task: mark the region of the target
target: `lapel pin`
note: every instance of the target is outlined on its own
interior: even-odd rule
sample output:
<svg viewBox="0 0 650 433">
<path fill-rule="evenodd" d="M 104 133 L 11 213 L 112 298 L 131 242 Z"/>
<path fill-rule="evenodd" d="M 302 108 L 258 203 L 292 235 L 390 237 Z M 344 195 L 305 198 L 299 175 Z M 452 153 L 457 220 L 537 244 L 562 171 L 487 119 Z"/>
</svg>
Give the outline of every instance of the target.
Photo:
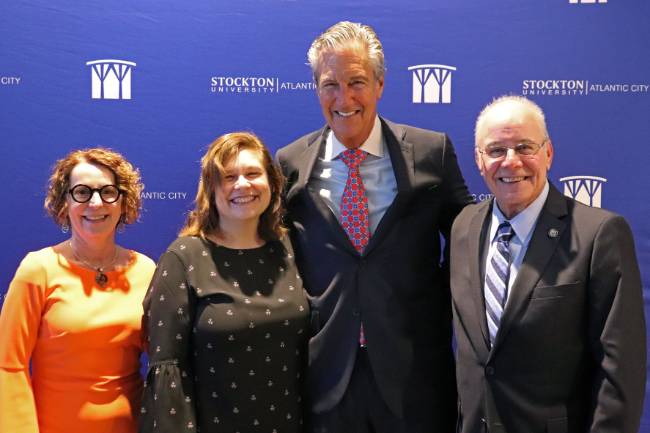
<svg viewBox="0 0 650 433">
<path fill-rule="evenodd" d="M 550 228 L 548 232 L 548 236 L 551 238 L 555 238 L 558 237 L 559 233 L 559 230 L 554 228 Z"/>
</svg>

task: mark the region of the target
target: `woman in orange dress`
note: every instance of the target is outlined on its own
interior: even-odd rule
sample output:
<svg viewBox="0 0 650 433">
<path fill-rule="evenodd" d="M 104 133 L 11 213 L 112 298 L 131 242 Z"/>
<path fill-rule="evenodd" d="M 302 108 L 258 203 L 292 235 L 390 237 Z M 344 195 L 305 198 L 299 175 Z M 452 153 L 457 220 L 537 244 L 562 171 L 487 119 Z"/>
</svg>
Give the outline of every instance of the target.
<svg viewBox="0 0 650 433">
<path fill-rule="evenodd" d="M 141 303 L 155 267 L 150 258 L 115 244 L 115 232 L 118 227 L 135 222 L 139 216 L 142 186 L 137 170 L 118 153 L 102 148 L 73 151 L 54 165 L 45 202 L 45 209 L 70 237 L 59 244 L 29 253 L 22 261 L 9 287 L 0 318 L 0 433 L 135 433 L 142 389 L 139 360 L 142 349 L 140 330 L 142 311 Z"/>
</svg>

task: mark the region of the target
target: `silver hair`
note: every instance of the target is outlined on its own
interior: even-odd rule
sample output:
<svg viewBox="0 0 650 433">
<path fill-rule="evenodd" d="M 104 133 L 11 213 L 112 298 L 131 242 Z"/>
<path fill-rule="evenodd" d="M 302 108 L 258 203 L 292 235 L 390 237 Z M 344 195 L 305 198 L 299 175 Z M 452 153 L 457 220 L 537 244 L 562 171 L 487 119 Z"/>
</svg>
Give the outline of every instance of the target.
<svg viewBox="0 0 650 433">
<path fill-rule="evenodd" d="M 318 70 L 319 60 L 324 53 L 330 51 L 357 45 L 365 49 L 376 79 L 383 78 L 385 69 L 384 55 L 382 45 L 372 27 L 359 23 L 354 23 L 347 21 L 342 21 L 335 24 L 326 30 L 314 40 L 309 49 L 307 55 L 308 61 L 315 79 L 316 83 L 318 83 L 319 74 Z"/>
<path fill-rule="evenodd" d="M 487 105 L 483 109 L 478 116 L 475 127 L 475 145 L 478 146 L 478 136 L 479 132 L 483 127 L 486 115 L 495 107 L 504 103 L 517 103 L 525 107 L 530 111 L 541 130 L 543 131 L 544 139 L 548 139 L 549 136 L 545 120 L 545 116 L 543 111 L 539 105 L 524 96 L 514 95 L 504 95 L 494 99 Z"/>
</svg>

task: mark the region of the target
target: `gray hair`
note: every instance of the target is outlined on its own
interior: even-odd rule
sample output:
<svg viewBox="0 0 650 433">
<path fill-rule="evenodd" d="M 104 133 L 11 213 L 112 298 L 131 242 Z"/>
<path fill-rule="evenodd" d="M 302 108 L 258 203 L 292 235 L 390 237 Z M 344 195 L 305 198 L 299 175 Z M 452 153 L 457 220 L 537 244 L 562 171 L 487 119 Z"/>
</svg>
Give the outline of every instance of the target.
<svg viewBox="0 0 650 433">
<path fill-rule="evenodd" d="M 514 95 L 504 95 L 496 98 L 482 109 L 477 119 L 475 127 L 475 145 L 478 146 L 478 135 L 483 126 L 486 116 L 492 109 L 501 104 L 506 103 L 517 103 L 528 109 L 533 116 L 536 122 L 544 134 L 544 139 L 548 139 L 549 137 L 548 131 L 546 125 L 544 112 L 539 105 L 524 96 Z"/>
<path fill-rule="evenodd" d="M 354 23 L 347 21 L 342 21 L 335 24 L 326 30 L 314 40 L 309 49 L 307 55 L 308 61 L 315 79 L 318 84 L 319 73 L 318 70 L 319 60 L 325 52 L 344 48 L 354 44 L 364 48 L 373 70 L 376 79 L 383 78 L 385 69 L 383 47 L 372 27 L 359 23 Z"/>
</svg>

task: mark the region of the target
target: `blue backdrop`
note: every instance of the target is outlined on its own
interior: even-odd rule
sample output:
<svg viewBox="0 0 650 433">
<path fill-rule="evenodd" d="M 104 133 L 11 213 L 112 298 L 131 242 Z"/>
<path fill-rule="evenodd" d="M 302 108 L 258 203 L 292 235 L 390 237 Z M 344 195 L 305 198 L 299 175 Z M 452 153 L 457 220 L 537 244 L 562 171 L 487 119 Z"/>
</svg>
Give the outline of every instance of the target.
<svg viewBox="0 0 650 433">
<path fill-rule="evenodd" d="M 273 150 L 324 124 L 305 57 L 311 41 L 329 25 L 344 19 L 372 24 L 382 40 L 387 60 L 386 86 L 378 111 L 391 120 L 448 132 L 455 144 L 464 176 L 479 201 L 488 193 L 473 163 L 473 123 L 480 109 L 495 96 L 506 93 L 525 94 L 544 107 L 556 154 L 550 178 L 557 186 L 591 203 L 625 215 L 633 229 L 641 265 L 647 314 L 650 289 L 650 205 L 645 196 L 650 190 L 648 138 L 650 133 L 650 3 L 646 0 L 506 0 L 486 2 L 463 0 L 414 0 L 361 2 L 262 0 L 172 2 L 168 0 L 135 0 L 130 2 L 15 0 L 0 4 L 0 120 L 2 213 L 0 223 L 5 244 L 0 260 L 0 295 L 5 292 L 19 262 L 28 251 L 59 242 L 65 237 L 45 215 L 42 207 L 46 182 L 52 163 L 72 149 L 98 145 L 113 147 L 140 168 L 146 186 L 142 221 L 120 236 L 119 243 L 157 258 L 176 235 L 195 195 L 200 159 L 208 144 L 220 134 L 235 130 L 251 130 L 260 135 Z M 650 432 L 650 402 L 648 398 L 641 430 Z"/>
</svg>

